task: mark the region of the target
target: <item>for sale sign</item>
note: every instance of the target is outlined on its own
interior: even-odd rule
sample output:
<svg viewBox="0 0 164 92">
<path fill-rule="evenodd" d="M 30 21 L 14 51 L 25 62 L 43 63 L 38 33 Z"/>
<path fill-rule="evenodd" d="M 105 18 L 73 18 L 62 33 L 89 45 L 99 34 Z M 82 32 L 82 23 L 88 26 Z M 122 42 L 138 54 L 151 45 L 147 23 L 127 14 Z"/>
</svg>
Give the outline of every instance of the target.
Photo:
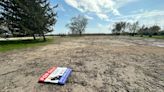
<svg viewBox="0 0 164 92">
<path fill-rule="evenodd" d="M 53 67 L 51 68 L 47 71 L 39 78 L 39 82 L 42 83 L 50 83 L 61 84 L 65 84 L 65 83 L 70 75 L 72 71 L 72 69 L 64 67 Z"/>
</svg>

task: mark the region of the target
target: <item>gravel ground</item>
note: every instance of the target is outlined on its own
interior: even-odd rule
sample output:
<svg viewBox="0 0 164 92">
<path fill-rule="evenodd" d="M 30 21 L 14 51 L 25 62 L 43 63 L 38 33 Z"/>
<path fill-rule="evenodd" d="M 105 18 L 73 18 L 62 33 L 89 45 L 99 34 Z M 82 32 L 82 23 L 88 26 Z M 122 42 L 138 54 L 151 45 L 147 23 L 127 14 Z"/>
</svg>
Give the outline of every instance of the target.
<svg viewBox="0 0 164 92">
<path fill-rule="evenodd" d="M 74 39 L 62 38 L 59 42 L 52 44 L 35 48 L 30 48 L 18 50 L 11 51 L 3 53 L 0 53 L 0 92 L 164 92 L 164 40 L 143 39 L 139 38 L 123 37 L 99 36 L 87 36 L 85 37 L 78 37 Z M 50 84 L 41 84 L 37 83 L 39 77 L 48 69 L 53 66 L 64 66 L 72 68 L 73 70 L 72 74 L 66 84 L 62 86 Z"/>
</svg>

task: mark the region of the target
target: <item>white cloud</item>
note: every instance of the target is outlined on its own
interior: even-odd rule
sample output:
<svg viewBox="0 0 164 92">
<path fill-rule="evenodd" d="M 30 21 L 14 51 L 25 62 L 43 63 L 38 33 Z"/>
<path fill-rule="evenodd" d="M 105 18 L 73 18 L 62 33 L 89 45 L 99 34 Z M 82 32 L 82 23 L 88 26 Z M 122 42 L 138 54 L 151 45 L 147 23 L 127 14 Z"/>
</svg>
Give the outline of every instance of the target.
<svg viewBox="0 0 164 92">
<path fill-rule="evenodd" d="M 105 20 L 109 20 L 109 18 L 106 14 L 98 13 L 97 14 L 97 15 L 100 19 Z"/>
<path fill-rule="evenodd" d="M 164 11 L 157 10 L 147 11 L 143 11 L 143 9 L 141 13 L 141 11 L 138 13 L 133 14 L 129 15 L 122 16 L 114 18 L 112 19 L 116 20 L 120 20 L 125 19 L 125 20 L 132 19 L 135 21 L 142 18 L 146 18 L 155 17 L 164 16 Z"/>
<path fill-rule="evenodd" d="M 66 4 L 67 3 L 73 7 L 77 8 L 78 6 L 78 2 L 74 0 L 65 0 Z"/>
<path fill-rule="evenodd" d="M 91 0 L 65 0 L 66 3 L 71 6 L 82 12 L 87 12 L 94 13 L 101 19 L 108 21 L 109 19 L 109 13 L 112 13 L 114 15 L 121 15 L 119 11 L 117 10 L 121 7 L 130 2 L 133 2 L 137 0 L 93 0 L 95 1 Z"/>
<path fill-rule="evenodd" d="M 90 20 L 94 19 L 93 18 L 93 17 L 86 15 L 85 16 L 86 18 Z"/>
<path fill-rule="evenodd" d="M 160 10 L 153 10 L 149 11 L 143 10 L 140 9 L 140 10 L 134 12 L 133 11 L 131 15 L 126 15 L 113 18 L 110 20 L 111 24 L 117 22 L 121 21 L 132 22 L 130 23 L 137 21 L 139 21 L 140 25 L 146 24 L 144 25 L 149 26 L 156 24 L 162 27 L 163 28 L 164 28 L 163 24 L 164 25 L 163 19 L 164 21 L 164 11 Z"/>
</svg>

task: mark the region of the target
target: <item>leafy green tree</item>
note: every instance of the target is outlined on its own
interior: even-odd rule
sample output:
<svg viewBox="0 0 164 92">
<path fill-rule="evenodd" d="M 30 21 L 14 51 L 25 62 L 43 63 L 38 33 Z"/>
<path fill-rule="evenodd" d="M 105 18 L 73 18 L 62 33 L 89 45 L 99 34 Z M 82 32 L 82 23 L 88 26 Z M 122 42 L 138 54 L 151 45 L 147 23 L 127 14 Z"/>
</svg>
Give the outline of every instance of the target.
<svg viewBox="0 0 164 92">
<path fill-rule="evenodd" d="M 161 29 L 158 25 L 154 25 L 150 27 L 149 30 L 149 37 L 152 37 L 153 35 L 157 35 L 160 29 Z"/>
<path fill-rule="evenodd" d="M 3 21 L 6 22 L 9 29 L 13 35 L 29 35 L 34 37 L 34 41 L 35 39 L 35 35 L 42 35 L 45 41 L 45 33 L 47 33 L 53 31 L 52 28 L 52 27 L 56 22 L 56 13 L 52 10 L 58 6 L 52 7 L 50 7 L 48 0 L 3 0 L 1 1 L 0 2 L 0 6 L 2 7 L 2 11 L 1 13 Z"/>
<path fill-rule="evenodd" d="M 158 32 L 158 35 L 163 35 L 164 37 L 164 30 L 162 30 Z"/>
<path fill-rule="evenodd" d="M 82 35 L 83 32 L 85 32 L 85 29 L 88 23 L 88 19 L 81 15 L 79 15 L 77 16 L 72 18 L 70 23 L 65 26 L 68 27 L 72 33 L 73 34 L 77 34 Z"/>
<path fill-rule="evenodd" d="M 19 24 L 15 22 L 17 21 L 18 22 L 17 18 L 19 17 L 15 16 L 16 14 L 16 12 L 15 12 L 17 8 L 16 9 L 16 5 L 14 1 L 12 0 L 2 0 L 0 1 L 1 13 L 1 20 L 5 23 L 6 23 L 11 32 L 14 33 L 14 31 L 18 30 L 17 26 L 19 26 L 16 24 Z"/>
<path fill-rule="evenodd" d="M 6 37 L 6 35 L 8 32 L 5 28 L 5 23 L 0 23 L 0 37 Z"/>
</svg>

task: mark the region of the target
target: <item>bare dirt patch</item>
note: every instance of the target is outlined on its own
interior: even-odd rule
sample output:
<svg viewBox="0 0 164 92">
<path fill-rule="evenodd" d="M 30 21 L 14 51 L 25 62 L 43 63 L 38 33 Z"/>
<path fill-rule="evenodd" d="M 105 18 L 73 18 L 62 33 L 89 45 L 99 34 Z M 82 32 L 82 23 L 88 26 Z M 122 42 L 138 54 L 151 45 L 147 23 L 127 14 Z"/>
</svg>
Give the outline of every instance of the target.
<svg viewBox="0 0 164 92">
<path fill-rule="evenodd" d="M 146 40 L 138 38 L 122 37 L 98 36 L 100 37 L 83 37 L 72 39 L 62 38 L 61 42 L 40 47 L 36 48 L 30 48 L 21 50 L 17 50 L 4 53 L 0 53 L 0 91 L 3 92 L 53 92 L 90 92 L 164 92 L 164 47 L 156 45 L 152 45 L 153 41 Z M 53 66 L 66 66 L 72 68 L 73 72 L 66 85 L 62 86 L 55 85 L 49 84 L 41 84 L 37 83 L 39 77 L 48 69 Z M 155 40 L 155 43 L 164 43 L 164 40 Z"/>
</svg>

